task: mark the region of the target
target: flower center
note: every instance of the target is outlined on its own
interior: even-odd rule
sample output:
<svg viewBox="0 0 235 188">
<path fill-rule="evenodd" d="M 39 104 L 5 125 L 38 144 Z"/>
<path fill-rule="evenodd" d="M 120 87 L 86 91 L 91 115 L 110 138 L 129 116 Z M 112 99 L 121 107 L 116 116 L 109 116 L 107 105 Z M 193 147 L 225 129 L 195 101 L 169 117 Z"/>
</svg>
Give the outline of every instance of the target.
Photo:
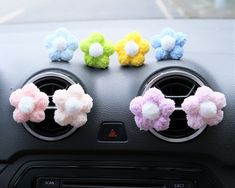
<svg viewBox="0 0 235 188">
<path fill-rule="evenodd" d="M 65 103 L 65 111 L 70 114 L 73 114 L 78 113 L 81 109 L 81 105 L 80 101 L 76 98 L 74 97 L 72 97 L 68 99 L 67 100 Z"/>
<path fill-rule="evenodd" d="M 33 97 L 26 96 L 21 98 L 19 103 L 18 106 L 19 111 L 24 114 L 28 114 L 32 113 L 35 107 L 35 102 Z"/>
<path fill-rule="evenodd" d="M 54 48 L 57 50 L 61 51 L 65 50 L 67 46 L 67 42 L 65 38 L 60 36 L 61 37 L 56 38 L 54 42 L 53 43 Z"/>
<path fill-rule="evenodd" d="M 161 40 L 161 44 L 162 48 L 166 51 L 171 51 L 175 46 L 175 42 L 176 42 L 174 38 L 168 35 L 164 36 Z"/>
<path fill-rule="evenodd" d="M 103 55 L 103 48 L 99 43 L 95 43 L 91 45 L 89 49 L 89 55 L 93 57 L 98 57 L 102 55 Z"/>
<path fill-rule="evenodd" d="M 147 103 L 143 105 L 142 108 L 142 112 L 143 116 L 147 119 L 154 120 L 158 119 L 160 116 L 160 110 L 158 106 L 156 104 L 152 103 Z"/>
<path fill-rule="evenodd" d="M 202 117 L 207 118 L 213 118 L 215 117 L 217 113 L 217 109 L 216 105 L 213 102 L 209 101 L 205 101 L 207 102 L 203 102 L 200 104 L 199 113 Z"/>
<path fill-rule="evenodd" d="M 124 49 L 125 49 L 127 55 L 133 57 L 139 52 L 139 48 L 138 44 L 135 43 L 137 42 L 132 41 L 128 41 L 126 44 Z"/>
</svg>

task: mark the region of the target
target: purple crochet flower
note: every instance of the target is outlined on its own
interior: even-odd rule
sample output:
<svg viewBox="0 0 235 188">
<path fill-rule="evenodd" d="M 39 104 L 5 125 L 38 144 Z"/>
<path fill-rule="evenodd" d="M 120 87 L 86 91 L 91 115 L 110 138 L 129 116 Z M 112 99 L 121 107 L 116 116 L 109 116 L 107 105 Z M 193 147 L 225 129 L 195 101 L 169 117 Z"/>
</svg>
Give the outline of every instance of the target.
<svg viewBox="0 0 235 188">
<path fill-rule="evenodd" d="M 187 114 L 188 126 L 194 129 L 199 129 L 202 127 L 207 125 L 212 126 L 216 125 L 223 120 L 223 112 L 221 109 L 226 106 L 226 100 L 224 94 L 223 94 L 219 92 L 215 92 L 211 89 L 209 87 L 203 86 L 199 88 L 198 88 L 194 96 L 191 96 L 185 99 L 181 106 L 182 106 L 183 111 Z"/>
<path fill-rule="evenodd" d="M 135 115 L 135 121 L 140 130 L 144 130 L 147 131 L 153 128 L 157 130 L 158 131 L 162 131 L 168 129 L 170 120 L 169 116 L 172 114 L 175 109 L 175 105 L 174 101 L 170 99 L 166 99 L 163 94 L 159 89 L 155 88 L 151 88 L 142 96 L 135 97 L 131 102 L 129 108 L 131 112 Z"/>
</svg>

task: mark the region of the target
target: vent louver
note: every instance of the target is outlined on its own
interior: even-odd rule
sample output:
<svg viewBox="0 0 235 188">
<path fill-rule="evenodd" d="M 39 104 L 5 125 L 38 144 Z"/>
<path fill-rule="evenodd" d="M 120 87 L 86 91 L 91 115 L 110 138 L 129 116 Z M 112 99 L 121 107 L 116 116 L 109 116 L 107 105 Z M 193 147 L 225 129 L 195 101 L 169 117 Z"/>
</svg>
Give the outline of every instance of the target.
<svg viewBox="0 0 235 188">
<path fill-rule="evenodd" d="M 205 84 L 201 79 L 194 75 L 186 71 L 182 70 L 167 70 L 153 76 L 146 85 L 144 92 L 150 88 L 155 87 L 161 90 L 166 97 L 174 100 L 176 105 L 176 109 L 171 116 L 171 120 L 169 129 L 162 131 L 158 132 L 154 129 L 150 130 L 154 135 L 164 140 L 171 142 L 182 142 L 190 140 L 194 138 L 200 134 L 205 128 L 205 127 L 198 130 L 191 129 L 187 124 L 186 115 L 181 109 L 181 105 L 184 99 L 195 93 L 198 87 L 199 87 Z"/>
<path fill-rule="evenodd" d="M 54 141 L 62 139 L 70 135 L 75 131 L 76 131 L 76 128 L 71 126 L 61 126 L 57 124 L 54 120 L 54 112 L 56 109 L 54 104 L 52 101 L 52 97 L 55 91 L 59 89 L 66 89 L 71 85 L 76 83 L 74 80 L 62 73 L 56 72 L 46 72 L 39 74 L 30 79 L 27 83 L 33 82 L 40 90 L 41 91 L 46 93 L 49 97 L 49 105 L 46 110 L 45 113 L 46 115 L 45 120 L 39 123 L 28 122 L 24 124 L 24 126 L 31 134 L 40 139 L 48 141 Z"/>
</svg>

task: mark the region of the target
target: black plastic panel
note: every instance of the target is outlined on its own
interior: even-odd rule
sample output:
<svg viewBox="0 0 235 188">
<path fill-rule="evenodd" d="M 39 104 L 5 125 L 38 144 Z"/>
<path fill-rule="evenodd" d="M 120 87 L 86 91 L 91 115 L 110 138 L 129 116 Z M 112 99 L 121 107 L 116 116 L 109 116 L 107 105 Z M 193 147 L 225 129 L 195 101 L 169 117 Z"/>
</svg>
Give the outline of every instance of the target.
<svg viewBox="0 0 235 188">
<path fill-rule="evenodd" d="M 84 187 L 147 187 L 173 188 L 170 186 L 175 182 L 187 182 L 191 187 L 190 188 L 204 187 L 211 188 L 221 188 L 222 186 L 214 175 L 204 167 L 193 164 L 181 163 L 173 164 L 175 163 L 151 163 L 151 164 L 142 162 L 142 164 L 131 162 L 121 162 L 111 165 L 94 161 L 92 162 L 85 161 L 81 162 L 75 161 L 65 162 L 61 161 L 53 162 L 39 161 L 37 162 L 33 162 L 29 164 L 25 164 L 19 171 L 19 176 L 15 176 L 10 185 L 10 188 L 22 188 L 26 187 L 37 188 L 44 188 L 43 186 L 38 186 L 44 182 L 56 182 L 50 184 L 59 184 L 61 188 L 66 188 L 71 187 L 75 188 Z M 45 188 L 54 188 L 49 186 L 45 186 Z M 67 166 L 63 165 L 67 164 Z"/>
</svg>

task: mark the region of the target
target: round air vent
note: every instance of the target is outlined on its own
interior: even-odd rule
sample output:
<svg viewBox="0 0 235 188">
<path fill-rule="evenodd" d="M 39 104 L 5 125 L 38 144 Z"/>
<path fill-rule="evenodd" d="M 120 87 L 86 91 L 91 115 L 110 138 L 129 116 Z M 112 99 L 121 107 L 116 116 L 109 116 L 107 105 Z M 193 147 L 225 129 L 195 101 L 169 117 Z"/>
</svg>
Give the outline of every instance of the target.
<svg viewBox="0 0 235 188">
<path fill-rule="evenodd" d="M 144 92 L 150 88 L 155 87 L 161 90 L 166 97 L 174 100 L 176 105 L 176 109 L 171 116 L 171 120 L 169 129 L 162 131 L 157 132 L 154 128 L 150 130 L 154 135 L 166 141 L 173 142 L 184 142 L 192 139 L 198 136 L 206 127 L 206 126 L 198 130 L 194 130 L 187 125 L 186 115 L 182 109 L 181 105 L 185 98 L 195 93 L 198 87 L 205 85 L 203 81 L 198 77 L 186 71 L 182 70 L 165 70 L 165 71 L 158 73 L 151 77 L 145 86 Z"/>
<path fill-rule="evenodd" d="M 55 91 L 59 89 L 66 89 L 71 85 L 76 83 L 76 82 L 65 74 L 64 73 L 56 72 L 45 72 L 43 73 L 38 74 L 26 82 L 29 83 L 34 83 L 40 90 L 40 91 L 44 92 L 48 95 L 49 99 L 49 105 L 46 110 L 45 112 L 46 116 L 45 120 L 39 123 L 28 122 L 23 124 L 27 131 L 31 133 L 34 136 L 40 139 L 48 141 L 53 141 L 60 140 L 70 135 L 74 132 L 75 132 L 77 128 L 76 127 L 68 126 L 61 126 L 57 124 L 54 120 L 54 111 L 57 109 L 52 101 L 52 97 Z"/>
</svg>

